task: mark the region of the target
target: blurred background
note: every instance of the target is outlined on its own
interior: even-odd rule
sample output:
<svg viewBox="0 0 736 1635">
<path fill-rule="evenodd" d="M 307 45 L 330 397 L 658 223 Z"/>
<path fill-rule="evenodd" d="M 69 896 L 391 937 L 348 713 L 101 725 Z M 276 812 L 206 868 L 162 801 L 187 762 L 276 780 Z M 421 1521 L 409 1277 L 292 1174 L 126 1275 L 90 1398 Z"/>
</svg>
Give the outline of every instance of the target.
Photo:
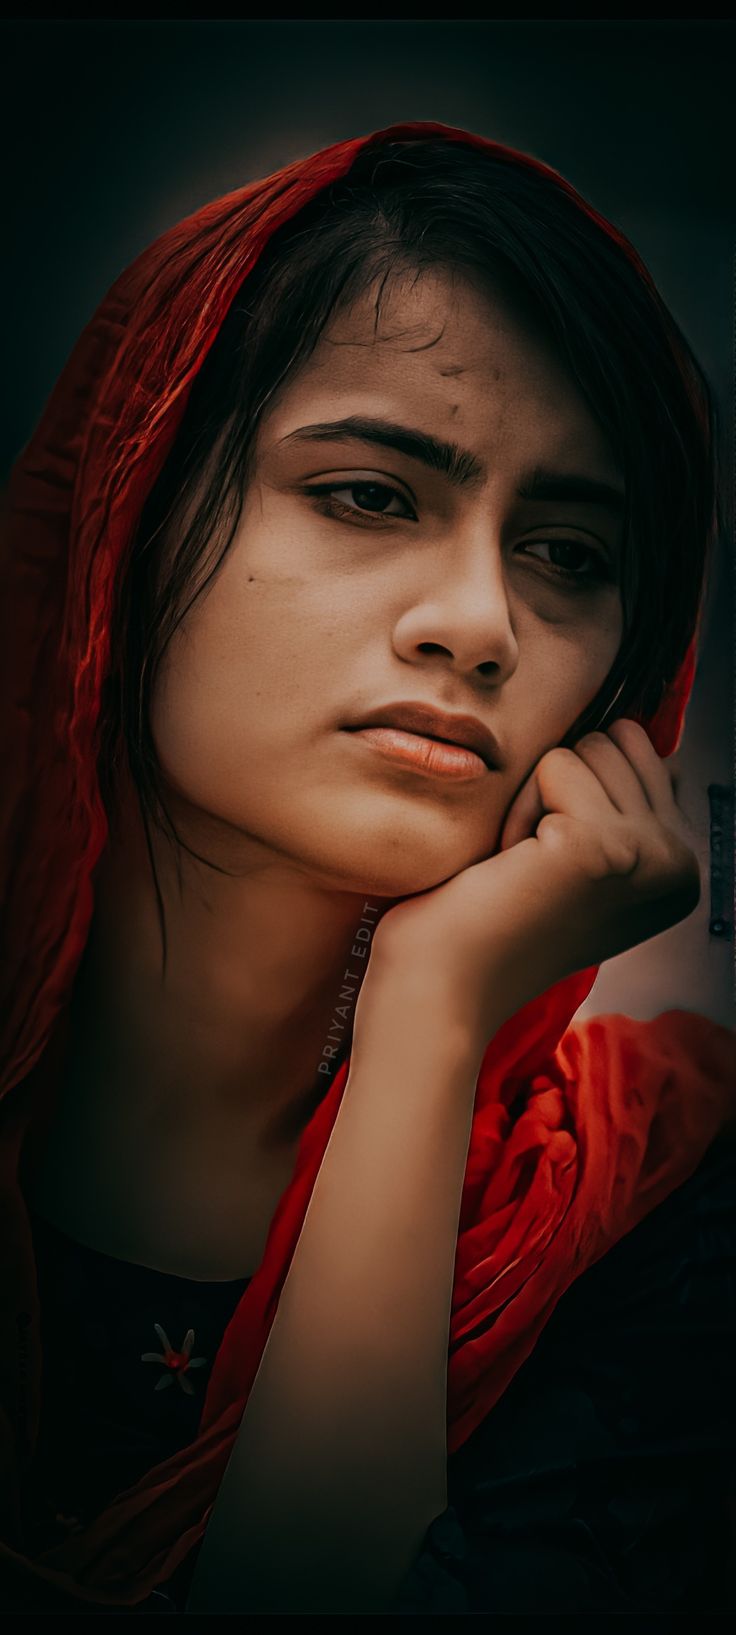
<svg viewBox="0 0 736 1635">
<path fill-rule="evenodd" d="M 2 451 L 4 475 L 23 446 L 81 329 L 119 272 L 164 229 L 203 203 L 326 145 L 403 120 L 428 118 L 462 126 L 531 153 L 554 167 L 633 241 L 699 357 L 720 405 L 725 529 L 712 571 L 698 674 L 678 755 L 679 796 L 701 864 L 703 891 L 699 908 L 680 926 L 607 964 L 579 1016 L 619 1010 L 643 1018 L 673 1007 L 696 1010 L 736 1027 L 733 909 L 736 656 L 733 527 L 733 320 L 734 172 L 730 111 L 734 80 L 734 23 L 721 21 L 459 20 L 279 20 L 12 20 L 1 25 L 5 43 L 6 185 L 4 208 L 9 259 L 6 332 L 12 389 L 3 396 Z"/>
</svg>

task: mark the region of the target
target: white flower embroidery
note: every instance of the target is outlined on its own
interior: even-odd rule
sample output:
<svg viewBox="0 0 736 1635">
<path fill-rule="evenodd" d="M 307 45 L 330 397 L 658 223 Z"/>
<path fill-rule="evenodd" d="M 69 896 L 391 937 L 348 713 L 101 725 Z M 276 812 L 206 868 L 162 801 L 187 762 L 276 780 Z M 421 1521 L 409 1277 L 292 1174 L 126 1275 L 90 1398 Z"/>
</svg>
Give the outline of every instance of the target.
<svg viewBox="0 0 736 1635">
<path fill-rule="evenodd" d="M 154 1327 L 163 1347 L 163 1352 L 146 1352 L 141 1354 L 141 1361 L 162 1363 L 167 1371 L 156 1383 L 155 1390 L 161 1390 L 172 1384 L 175 1376 L 185 1394 L 194 1395 L 194 1390 L 191 1382 L 186 1376 L 190 1369 L 203 1366 L 207 1360 L 204 1356 L 192 1358 L 190 1354 L 194 1340 L 194 1332 L 190 1327 L 178 1352 L 173 1348 L 161 1324 L 155 1323 Z"/>
</svg>

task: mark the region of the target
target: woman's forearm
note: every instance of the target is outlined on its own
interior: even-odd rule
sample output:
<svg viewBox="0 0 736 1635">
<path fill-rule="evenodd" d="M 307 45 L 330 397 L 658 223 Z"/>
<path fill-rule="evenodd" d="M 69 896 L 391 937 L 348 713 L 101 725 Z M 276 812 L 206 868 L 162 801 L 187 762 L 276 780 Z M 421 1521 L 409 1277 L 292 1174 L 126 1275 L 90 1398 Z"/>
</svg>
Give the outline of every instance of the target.
<svg viewBox="0 0 736 1635">
<path fill-rule="evenodd" d="M 449 1324 L 460 1205 L 481 1050 L 443 1004 L 412 988 L 410 972 L 361 994 L 348 1080 L 235 1444 L 203 1541 L 186 1611 L 239 1612 L 379 1611 L 388 1603 L 418 1553 L 428 1524 L 446 1505 L 446 1400 Z"/>
</svg>

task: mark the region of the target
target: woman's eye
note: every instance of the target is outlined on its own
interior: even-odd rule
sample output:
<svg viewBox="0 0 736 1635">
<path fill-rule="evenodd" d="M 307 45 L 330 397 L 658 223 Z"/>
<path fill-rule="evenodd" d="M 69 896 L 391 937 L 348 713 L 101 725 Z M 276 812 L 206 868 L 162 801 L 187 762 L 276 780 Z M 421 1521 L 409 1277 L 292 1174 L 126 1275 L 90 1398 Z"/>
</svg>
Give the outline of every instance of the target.
<svg viewBox="0 0 736 1635">
<path fill-rule="evenodd" d="M 401 492 L 388 485 L 368 480 L 346 484 L 333 484 L 311 485 L 306 491 L 309 495 L 318 496 L 318 509 L 326 514 L 332 515 L 360 517 L 368 521 L 380 521 L 382 517 L 415 517 L 410 508 L 403 511 L 390 511 L 387 506 L 395 500 L 405 507 L 410 505 Z M 350 505 L 336 498 L 338 494 L 356 495 L 356 504 Z"/>
<path fill-rule="evenodd" d="M 612 575 L 609 565 L 600 552 L 578 540 L 560 538 L 543 540 L 529 541 L 525 549 L 539 547 L 550 552 L 552 558 L 556 554 L 562 556 L 562 562 L 540 559 L 554 573 L 569 580 L 609 579 Z M 581 553 L 584 560 L 580 561 Z"/>
<path fill-rule="evenodd" d="M 384 519 L 418 520 L 401 492 L 389 485 L 371 480 L 363 480 L 346 484 L 310 485 L 305 492 L 315 499 L 318 509 L 322 514 L 367 524 L 379 524 Z M 613 572 L 603 554 L 579 540 L 559 538 L 529 541 L 521 549 L 523 554 L 530 554 L 551 576 L 572 586 L 610 579 Z M 340 494 L 354 496 L 354 504 L 348 504 L 338 498 Z M 534 555 L 538 549 L 551 554 L 548 559 Z M 405 509 L 396 511 L 388 508 L 395 502 Z"/>
</svg>

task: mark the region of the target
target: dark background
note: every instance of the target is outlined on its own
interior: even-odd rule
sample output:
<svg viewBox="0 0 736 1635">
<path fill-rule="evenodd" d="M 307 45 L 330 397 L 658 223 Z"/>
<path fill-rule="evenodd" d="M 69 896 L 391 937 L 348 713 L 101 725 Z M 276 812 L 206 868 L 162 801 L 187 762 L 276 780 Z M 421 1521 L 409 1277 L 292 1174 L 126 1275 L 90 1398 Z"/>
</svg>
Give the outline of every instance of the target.
<svg viewBox="0 0 736 1635">
<path fill-rule="evenodd" d="M 696 833 L 705 887 L 699 909 L 682 925 L 606 965 L 583 1012 L 621 1009 L 642 1017 L 678 1003 L 736 1025 L 733 941 L 710 932 L 708 784 L 733 790 L 736 757 L 733 532 L 733 164 L 734 24 L 710 20 L 505 20 L 483 21 L 291 20 L 12 20 L 3 24 L 6 183 L 3 203 L 10 257 L 6 334 L 10 367 L 2 430 L 3 472 L 20 451 L 79 332 L 119 272 L 164 229 L 208 200 L 331 143 L 402 120 L 428 118 L 466 127 L 535 155 L 558 170 L 635 243 L 704 367 L 720 404 L 727 526 L 713 573 L 697 679 L 680 753 L 681 804 Z"/>
</svg>

